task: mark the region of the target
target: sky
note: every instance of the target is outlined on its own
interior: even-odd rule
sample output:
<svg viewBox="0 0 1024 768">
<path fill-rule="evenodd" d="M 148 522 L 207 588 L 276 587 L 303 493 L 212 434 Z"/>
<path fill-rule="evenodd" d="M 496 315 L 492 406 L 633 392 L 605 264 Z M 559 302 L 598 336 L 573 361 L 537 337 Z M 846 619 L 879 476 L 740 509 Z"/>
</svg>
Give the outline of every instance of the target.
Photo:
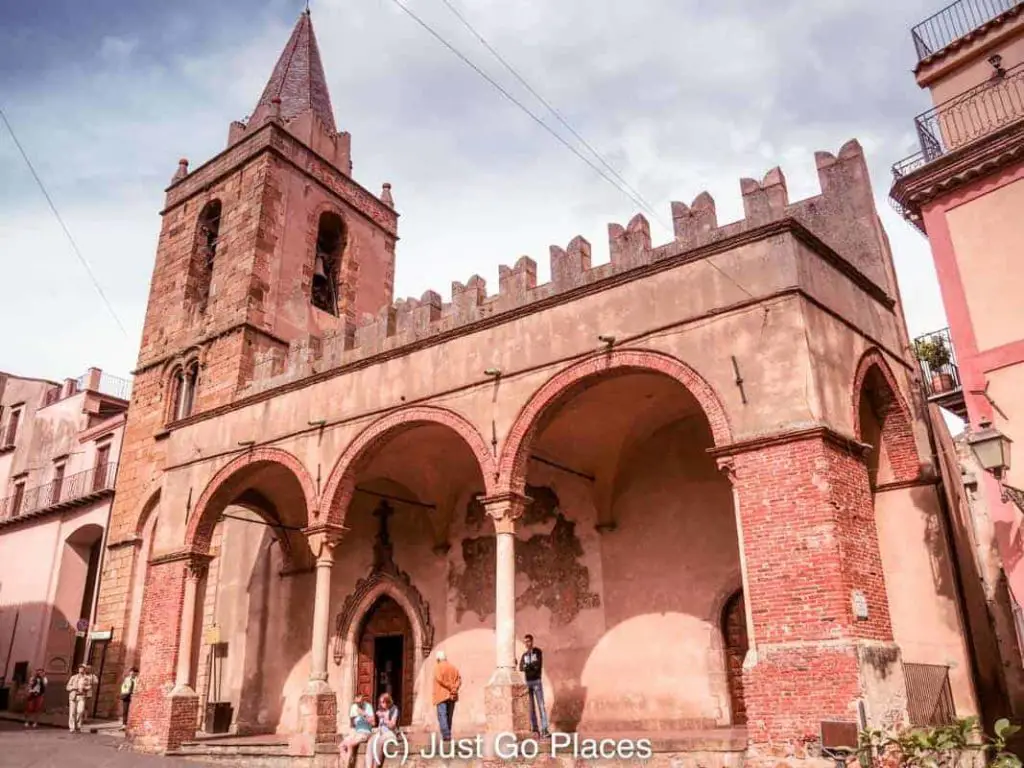
<svg viewBox="0 0 1024 768">
<path fill-rule="evenodd" d="M 930 105 L 914 81 L 910 27 L 938 10 L 945 0 L 638 0 L 448 0 L 659 214 L 650 218 L 655 245 L 671 240 L 669 201 L 690 202 L 705 189 L 716 199 L 720 224 L 742 218 L 739 180 L 782 166 L 792 201 L 819 193 L 813 158 L 815 150 L 837 151 L 848 138 L 859 138 L 867 156 L 880 215 L 891 241 L 911 335 L 946 326 L 927 240 L 894 212 L 887 199 L 891 163 L 917 150 L 912 118 Z M 91 366 L 125 377 L 136 362 L 166 187 L 182 156 L 196 167 L 225 148 L 229 123 L 250 114 L 304 4 L 304 0 L 176 0 L 173 4 L 130 0 L 0 0 L 0 105 L 124 328 L 110 315 L 6 129 L 0 128 L 0 370 L 58 380 L 79 375 Z M 393 0 L 312 0 L 311 10 L 339 129 L 352 133 L 353 177 L 374 193 L 388 180 L 400 215 L 395 298 L 436 290 L 448 300 L 451 282 L 479 273 L 496 293 L 498 266 L 528 254 L 538 262 L 539 282 L 548 279 L 548 247 L 581 234 L 594 244 L 594 265 L 607 261 L 607 223 L 626 223 L 640 208 L 566 148 L 403 12 Z M 412 11 L 572 142 L 572 138 L 466 29 L 441 0 L 404 0 Z"/>
</svg>

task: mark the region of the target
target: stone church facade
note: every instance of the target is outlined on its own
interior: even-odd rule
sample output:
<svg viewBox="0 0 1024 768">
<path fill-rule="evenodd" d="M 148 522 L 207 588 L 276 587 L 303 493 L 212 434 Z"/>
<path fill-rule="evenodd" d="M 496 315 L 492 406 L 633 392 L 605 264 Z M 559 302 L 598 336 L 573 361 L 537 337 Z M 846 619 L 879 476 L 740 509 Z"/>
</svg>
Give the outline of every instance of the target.
<svg viewBox="0 0 1024 768">
<path fill-rule="evenodd" d="M 432 652 L 443 648 L 464 676 L 455 731 L 471 734 L 524 727 L 524 687 L 515 664 L 523 633 L 531 632 L 545 652 L 545 684 L 553 728 L 598 734 L 693 731 L 727 734 L 748 757 L 803 754 L 825 720 L 890 724 L 907 717 L 903 663 L 945 665 L 958 714 L 978 709 L 937 492 L 937 476 L 886 236 L 877 217 L 863 153 L 855 141 L 815 156 L 822 194 L 790 203 L 781 171 L 741 181 L 745 219 L 719 226 L 711 196 L 672 205 L 675 238 L 655 246 L 644 217 L 609 226 L 610 262 L 594 266 L 586 238 L 551 248 L 551 281 L 539 285 L 531 258 L 501 268 L 497 294 L 479 277 L 452 283 L 450 303 L 431 290 L 418 299 L 392 300 L 398 221 L 389 184 L 375 195 L 352 179 L 350 136 L 337 130 L 309 14 L 302 15 L 250 119 L 231 125 L 226 150 L 193 170 L 183 159 L 167 194 L 109 533 L 96 625 L 113 630 L 100 705 L 114 709 L 120 671 L 137 663 L 142 675 L 128 730 L 139 748 L 171 752 L 222 717 L 234 734 L 281 733 L 307 753 L 336 740 L 354 691 L 395 693 L 410 732 L 436 727 L 431 698 Z"/>
</svg>

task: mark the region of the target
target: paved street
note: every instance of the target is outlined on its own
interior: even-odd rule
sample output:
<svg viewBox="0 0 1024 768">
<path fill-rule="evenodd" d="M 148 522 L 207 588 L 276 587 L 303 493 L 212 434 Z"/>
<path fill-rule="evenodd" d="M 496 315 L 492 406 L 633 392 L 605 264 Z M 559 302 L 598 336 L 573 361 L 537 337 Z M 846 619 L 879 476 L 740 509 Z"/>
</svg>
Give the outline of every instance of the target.
<svg viewBox="0 0 1024 768">
<path fill-rule="evenodd" d="M 66 768 L 70 766 L 85 768 L 173 768 L 177 766 L 200 766 L 200 763 L 146 755 L 140 755 L 119 747 L 124 747 L 124 741 L 117 737 L 95 734 L 85 734 L 73 735 L 62 729 L 40 727 L 32 730 L 26 730 L 20 722 L 0 720 L 0 764 L 6 768 Z"/>
</svg>

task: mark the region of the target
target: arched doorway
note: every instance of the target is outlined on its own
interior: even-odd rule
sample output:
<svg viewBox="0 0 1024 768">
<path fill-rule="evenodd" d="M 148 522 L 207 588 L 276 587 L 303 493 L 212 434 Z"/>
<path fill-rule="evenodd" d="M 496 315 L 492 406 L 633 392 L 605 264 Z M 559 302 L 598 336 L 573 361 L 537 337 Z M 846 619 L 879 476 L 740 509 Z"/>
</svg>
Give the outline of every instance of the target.
<svg viewBox="0 0 1024 768">
<path fill-rule="evenodd" d="M 387 594 L 379 597 L 368 610 L 363 620 L 358 642 L 356 692 L 370 697 L 375 707 L 382 693 L 389 693 L 400 708 L 400 724 L 405 725 L 411 724 L 412 716 L 415 661 L 412 628 L 409 620 L 401 606 Z"/>
<path fill-rule="evenodd" d="M 742 725 L 747 723 L 743 678 L 743 664 L 749 647 L 745 614 L 745 603 L 742 591 L 738 590 L 727 600 L 722 613 L 722 631 L 725 652 L 726 674 L 733 725 Z"/>
</svg>

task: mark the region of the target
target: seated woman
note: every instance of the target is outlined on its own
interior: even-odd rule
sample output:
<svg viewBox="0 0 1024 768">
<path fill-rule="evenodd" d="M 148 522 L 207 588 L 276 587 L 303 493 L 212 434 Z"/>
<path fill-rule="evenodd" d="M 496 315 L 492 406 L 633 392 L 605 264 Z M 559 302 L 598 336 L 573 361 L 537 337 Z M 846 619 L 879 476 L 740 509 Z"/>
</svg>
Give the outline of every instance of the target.
<svg viewBox="0 0 1024 768">
<path fill-rule="evenodd" d="M 341 742 L 339 746 L 339 768 L 346 768 L 350 765 L 355 748 L 360 744 L 368 741 L 373 731 L 374 717 L 372 707 L 363 694 L 357 693 L 349 712 L 350 723 L 353 729 Z"/>
<path fill-rule="evenodd" d="M 384 751 L 384 745 L 389 742 L 397 742 L 396 733 L 398 729 L 399 709 L 394 704 L 390 694 L 385 693 L 380 696 L 376 714 L 377 728 L 366 753 L 366 768 L 372 768 L 382 766 L 385 758 Z"/>
</svg>

